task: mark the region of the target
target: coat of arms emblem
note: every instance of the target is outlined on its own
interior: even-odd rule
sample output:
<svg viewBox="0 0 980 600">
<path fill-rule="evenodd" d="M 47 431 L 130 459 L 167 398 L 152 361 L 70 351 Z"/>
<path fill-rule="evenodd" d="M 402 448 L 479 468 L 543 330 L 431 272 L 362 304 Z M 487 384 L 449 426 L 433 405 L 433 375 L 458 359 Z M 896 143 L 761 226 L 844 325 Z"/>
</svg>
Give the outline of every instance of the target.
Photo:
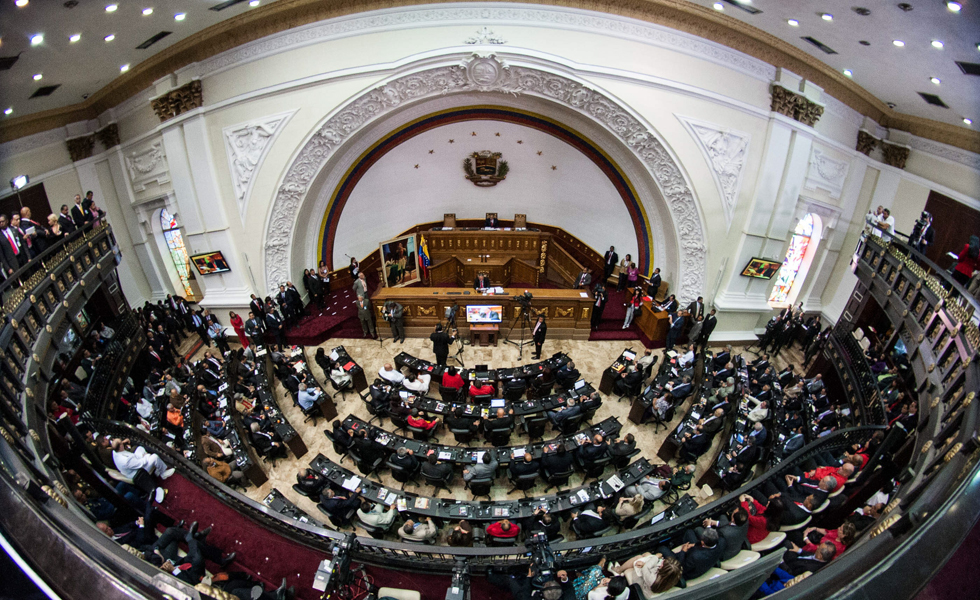
<svg viewBox="0 0 980 600">
<path fill-rule="evenodd" d="M 502 154 L 498 152 L 492 152 L 488 150 L 473 153 L 463 161 L 465 177 L 479 187 L 487 187 L 494 186 L 499 182 L 504 180 L 509 171 L 509 167 L 506 161 L 501 160 Z"/>
</svg>

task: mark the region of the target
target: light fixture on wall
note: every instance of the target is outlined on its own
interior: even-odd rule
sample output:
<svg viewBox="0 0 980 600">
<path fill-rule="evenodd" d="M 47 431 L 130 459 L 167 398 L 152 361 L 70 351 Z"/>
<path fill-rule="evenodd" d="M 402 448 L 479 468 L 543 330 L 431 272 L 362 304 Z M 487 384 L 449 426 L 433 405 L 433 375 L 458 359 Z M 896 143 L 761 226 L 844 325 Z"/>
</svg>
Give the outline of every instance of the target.
<svg viewBox="0 0 980 600">
<path fill-rule="evenodd" d="M 16 192 L 26 186 L 29 182 L 29 176 L 25 175 L 20 175 L 13 177 L 10 181 L 11 188 Z"/>
</svg>

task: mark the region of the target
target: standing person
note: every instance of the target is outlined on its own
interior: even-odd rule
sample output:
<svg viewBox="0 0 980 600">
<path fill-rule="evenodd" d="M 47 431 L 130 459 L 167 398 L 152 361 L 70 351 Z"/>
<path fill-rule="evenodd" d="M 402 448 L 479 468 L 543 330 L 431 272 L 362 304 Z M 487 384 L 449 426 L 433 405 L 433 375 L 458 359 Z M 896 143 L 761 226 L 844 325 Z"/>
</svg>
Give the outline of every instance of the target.
<svg viewBox="0 0 980 600">
<path fill-rule="evenodd" d="M 930 212 L 924 211 L 921 214 L 921 220 L 915 224 L 912 234 L 909 239 L 909 242 L 912 247 L 921 253 L 925 253 L 929 246 L 933 245 L 935 231 L 932 227 L 933 218 Z"/>
<path fill-rule="evenodd" d="M 540 360 L 542 350 L 542 346 L 545 340 L 547 331 L 547 326 L 543 315 L 539 315 L 536 323 L 532 331 L 532 338 L 534 342 L 535 350 L 535 355 L 531 357 L 536 360 Z"/>
<path fill-rule="evenodd" d="M 249 346 L 249 342 L 244 329 L 244 323 L 240 316 L 239 316 L 234 312 L 230 310 L 229 315 L 230 323 L 233 328 L 240 343 L 246 350 Z"/>
<path fill-rule="evenodd" d="M 876 225 L 881 232 L 881 237 L 886 241 L 890 241 L 894 235 L 895 231 L 895 219 L 890 213 L 890 209 L 886 208 L 883 209 L 881 214 L 878 218 Z"/>
<path fill-rule="evenodd" d="M 698 345 L 702 347 L 706 346 L 710 336 L 717 324 L 716 309 L 712 308 L 707 316 L 704 320 L 700 330 L 700 335 L 697 341 Z"/>
<path fill-rule="evenodd" d="M 71 210 L 71 215 L 72 219 L 76 225 L 76 227 L 80 227 L 89 221 L 91 221 L 91 213 L 85 210 L 83 205 L 81 196 L 76 193 L 75 200 L 75 204 Z"/>
<path fill-rule="evenodd" d="M 49 247 L 53 246 L 61 242 L 68 235 L 62 227 L 58 217 L 52 214 L 47 217 L 48 228 L 47 226 L 46 237 Z"/>
<path fill-rule="evenodd" d="M 222 353 L 226 353 L 230 351 L 230 347 L 226 339 L 225 328 L 218 323 L 217 320 L 213 320 L 208 328 L 208 334 Z"/>
<path fill-rule="evenodd" d="M 76 230 L 77 226 L 70 213 L 69 208 L 66 204 L 63 204 L 60 209 L 60 213 L 58 217 L 58 221 L 62 229 L 66 234 L 70 234 Z"/>
<path fill-rule="evenodd" d="M 360 322 L 364 336 L 374 338 L 376 337 L 372 306 L 370 300 L 363 296 L 359 295 L 356 302 L 357 308 L 358 318 Z"/>
<path fill-rule="evenodd" d="M 636 288 L 638 285 L 639 273 L 639 269 L 637 268 L 635 263 L 631 262 L 629 267 L 626 273 L 626 285 L 631 288 Z"/>
<path fill-rule="evenodd" d="M 602 283 L 605 283 L 611 275 L 615 269 L 616 264 L 618 260 L 618 255 L 615 251 L 614 246 L 610 246 L 609 250 L 604 254 L 604 275 Z"/>
<path fill-rule="evenodd" d="M 634 318 L 638 315 L 643 303 L 643 299 L 642 290 L 638 287 L 634 289 L 633 296 L 627 304 L 626 316 L 624 322 L 623 329 L 627 329 L 631 324 Z"/>
<path fill-rule="evenodd" d="M 9 222 L 6 215 L 0 215 L 0 233 L 1 231 L 4 239 L 0 239 L 0 260 L 7 275 L 11 274 L 23 266 L 26 265 L 29 259 L 25 241 L 17 229 L 9 226 Z"/>
<path fill-rule="evenodd" d="M 29 207 L 24 206 L 20 210 L 21 229 L 26 231 L 33 227 L 34 232 L 26 237 L 33 242 L 35 255 L 42 253 L 48 247 L 47 230 L 38 222 L 31 219 L 31 211 Z"/>
<path fill-rule="evenodd" d="M 358 278 L 360 270 L 359 269 L 359 264 L 355 257 L 351 257 L 350 262 L 349 269 L 352 279 L 356 280 Z"/>
<path fill-rule="evenodd" d="M 191 312 L 190 320 L 193 328 L 198 334 L 204 344 L 209 347 L 211 346 L 211 341 L 204 318 L 198 312 Z"/>
<path fill-rule="evenodd" d="M 404 343 L 405 337 L 403 312 L 404 310 L 402 305 L 392 300 L 387 300 L 384 306 L 384 316 L 389 323 L 394 341 L 398 341 Z"/>
<path fill-rule="evenodd" d="M 253 293 L 251 295 L 250 308 L 255 317 L 261 320 L 264 320 L 265 314 L 265 306 L 262 300 Z"/>
<path fill-rule="evenodd" d="M 980 270 L 980 238 L 973 234 L 958 255 L 958 261 L 953 272 L 954 279 L 962 285 L 967 286 L 974 271 Z M 2 217 L 0 217 L 0 226 L 2 226 Z"/>
<path fill-rule="evenodd" d="M 595 297 L 591 319 L 591 328 L 596 329 L 601 321 L 608 299 L 608 295 L 603 284 L 600 283 L 594 291 Z"/>
<path fill-rule="evenodd" d="M 588 288 L 592 281 L 592 277 L 587 268 L 584 268 L 579 275 L 576 280 L 575 286 L 573 286 L 577 289 L 584 289 Z"/>
<path fill-rule="evenodd" d="M 244 326 L 245 332 L 253 345 L 258 349 L 262 346 L 262 341 L 264 330 L 264 325 L 262 320 L 256 317 L 255 312 L 251 311 L 248 314 L 249 317 Z"/>
<path fill-rule="evenodd" d="M 433 344 L 433 351 L 436 356 L 437 364 L 445 367 L 449 351 L 449 346 L 455 339 L 455 332 L 451 335 L 444 332 L 442 323 L 436 325 L 434 333 L 430 334 L 430 339 Z"/>
<path fill-rule="evenodd" d="M 620 266 L 617 285 L 617 291 L 625 290 L 627 270 L 632 262 L 631 254 L 627 254 L 619 265 Z"/>
<path fill-rule="evenodd" d="M 649 280 L 647 294 L 654 301 L 656 300 L 656 296 L 662 283 L 662 278 L 660 272 L 660 268 L 655 268 L 653 273 Z"/>
<path fill-rule="evenodd" d="M 366 280 L 364 273 L 358 273 L 357 277 L 354 282 L 352 288 L 357 296 L 368 297 L 367 291 L 368 291 Z"/>
<path fill-rule="evenodd" d="M 265 319 L 266 330 L 274 336 L 279 352 L 283 352 L 284 342 L 284 320 L 270 299 L 267 299 Z"/>
<path fill-rule="evenodd" d="M 328 296 L 330 292 L 330 271 L 325 261 L 321 260 L 319 265 L 317 274 L 320 280 L 321 289 L 320 292 L 319 303 L 320 309 L 324 307 L 326 296 Z"/>
<path fill-rule="evenodd" d="M 675 312 L 667 314 L 670 320 L 670 326 L 667 334 L 666 341 L 665 351 L 670 351 L 683 330 L 685 318 Z"/>
</svg>

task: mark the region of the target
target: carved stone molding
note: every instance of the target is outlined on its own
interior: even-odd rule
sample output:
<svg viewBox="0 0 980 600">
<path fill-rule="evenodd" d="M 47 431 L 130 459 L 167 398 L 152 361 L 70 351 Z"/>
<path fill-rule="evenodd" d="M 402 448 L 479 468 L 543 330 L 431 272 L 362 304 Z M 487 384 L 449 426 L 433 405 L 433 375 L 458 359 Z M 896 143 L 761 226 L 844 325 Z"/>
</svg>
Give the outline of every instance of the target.
<svg viewBox="0 0 980 600">
<path fill-rule="evenodd" d="M 254 180 L 254 176 L 277 135 L 281 132 L 285 124 L 296 111 L 269 116 L 228 127 L 223 130 L 226 154 L 241 217 L 244 223 L 247 205 Z"/>
<path fill-rule="evenodd" d="M 202 86 L 201 81 L 196 79 L 184 85 L 155 98 L 151 99 L 151 106 L 162 123 L 169 119 L 202 106 L 203 102 Z"/>
<path fill-rule="evenodd" d="M 848 162 L 834 159 L 814 145 L 811 151 L 810 163 L 804 183 L 805 188 L 813 190 L 818 188 L 827 191 L 832 199 L 840 198 L 848 171 Z"/>
<path fill-rule="evenodd" d="M 863 130 L 859 130 L 857 136 L 856 150 L 870 157 L 870 154 L 880 141 L 880 140 L 871 134 Z"/>
<path fill-rule="evenodd" d="M 369 123 L 407 103 L 457 93 L 520 94 L 538 97 L 571 109 L 596 122 L 616 137 L 644 165 L 662 193 L 679 241 L 678 252 L 680 259 L 677 295 L 684 298 L 694 298 L 704 293 L 706 250 L 704 228 L 692 190 L 681 169 L 658 136 L 613 98 L 562 75 L 524 66 L 507 66 L 491 57 L 476 56 L 460 65 L 435 67 L 399 77 L 366 92 L 335 112 L 309 139 L 289 165 L 275 196 L 267 225 L 264 249 L 266 287 L 272 289 L 279 282 L 289 278 L 289 253 L 298 212 L 309 191 L 310 185 L 327 162 L 355 132 Z M 489 64 L 478 59 L 488 58 L 494 61 L 493 67 L 470 72 L 471 66 Z"/>
<path fill-rule="evenodd" d="M 810 100 L 804 96 L 774 82 L 770 87 L 771 95 L 771 111 L 791 118 L 811 127 L 815 125 L 824 112 L 824 106 Z"/>
<path fill-rule="evenodd" d="M 910 147 L 892 144 L 882 139 L 882 145 L 883 159 L 886 164 L 903 170 L 910 153 Z"/>
<path fill-rule="evenodd" d="M 506 40 L 499 36 L 495 35 L 493 31 L 488 27 L 485 26 L 477 31 L 477 35 L 469 38 L 464 41 L 465 44 L 472 45 L 498 45 L 507 44 Z"/>
<path fill-rule="evenodd" d="M 128 154 L 125 159 L 126 165 L 134 193 L 138 193 L 146 190 L 151 183 L 159 185 L 169 183 L 170 179 L 168 163 L 167 165 L 162 139 Z"/>
<path fill-rule="evenodd" d="M 72 162 L 76 162 L 91 157 L 93 152 L 95 137 L 92 133 L 87 135 L 73 138 L 65 140 Z"/>
<path fill-rule="evenodd" d="M 120 140 L 118 126 L 115 122 L 110 124 L 94 133 L 105 149 L 111 148 L 120 144 Z"/>
<path fill-rule="evenodd" d="M 736 131 L 714 124 L 678 116 L 681 121 L 692 135 L 710 167 L 724 208 L 727 225 L 730 227 L 737 202 L 750 139 L 748 134 Z"/>
</svg>

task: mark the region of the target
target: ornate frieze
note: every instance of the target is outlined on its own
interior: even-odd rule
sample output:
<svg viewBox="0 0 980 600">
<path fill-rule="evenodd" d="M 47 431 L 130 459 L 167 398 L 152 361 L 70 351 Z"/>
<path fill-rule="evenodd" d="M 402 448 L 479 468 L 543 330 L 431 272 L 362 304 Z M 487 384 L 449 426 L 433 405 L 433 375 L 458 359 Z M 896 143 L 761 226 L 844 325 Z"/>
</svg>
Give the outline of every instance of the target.
<svg viewBox="0 0 980 600">
<path fill-rule="evenodd" d="M 737 202 L 750 139 L 749 135 L 720 126 L 684 117 L 678 117 L 692 135 L 710 167 L 723 204 L 727 224 L 730 227 Z"/>
<path fill-rule="evenodd" d="M 870 156 L 871 151 L 877 146 L 880 140 L 868 132 L 863 130 L 859 130 L 857 136 L 856 150 L 868 156 Z"/>
<path fill-rule="evenodd" d="M 834 159 L 815 145 L 811 151 L 810 161 L 804 186 L 808 189 L 822 189 L 828 191 L 831 198 L 840 198 L 848 171 L 848 162 Z"/>
<path fill-rule="evenodd" d="M 892 144 L 882 139 L 882 150 L 884 162 L 889 165 L 903 170 L 910 153 L 910 148 L 906 146 Z"/>
<path fill-rule="evenodd" d="M 169 119 L 202 106 L 203 102 L 202 85 L 200 80 L 194 80 L 151 100 L 151 106 L 162 123 Z"/>
<path fill-rule="evenodd" d="M 115 122 L 110 124 L 95 132 L 95 136 L 106 150 L 120 144 L 120 140 L 118 126 Z"/>
<path fill-rule="evenodd" d="M 774 82 L 771 86 L 771 111 L 791 118 L 811 127 L 815 126 L 824 111 L 824 106 L 815 102 L 796 92 Z"/>
<path fill-rule="evenodd" d="M 233 184 L 243 222 L 248 200 L 256 174 L 275 137 L 281 132 L 285 124 L 296 111 L 272 115 L 223 129 L 226 154 Z"/>
<path fill-rule="evenodd" d="M 72 163 L 91 157 L 93 153 L 95 138 L 94 134 L 88 134 L 83 136 L 67 139 L 66 143 Z"/>
</svg>

